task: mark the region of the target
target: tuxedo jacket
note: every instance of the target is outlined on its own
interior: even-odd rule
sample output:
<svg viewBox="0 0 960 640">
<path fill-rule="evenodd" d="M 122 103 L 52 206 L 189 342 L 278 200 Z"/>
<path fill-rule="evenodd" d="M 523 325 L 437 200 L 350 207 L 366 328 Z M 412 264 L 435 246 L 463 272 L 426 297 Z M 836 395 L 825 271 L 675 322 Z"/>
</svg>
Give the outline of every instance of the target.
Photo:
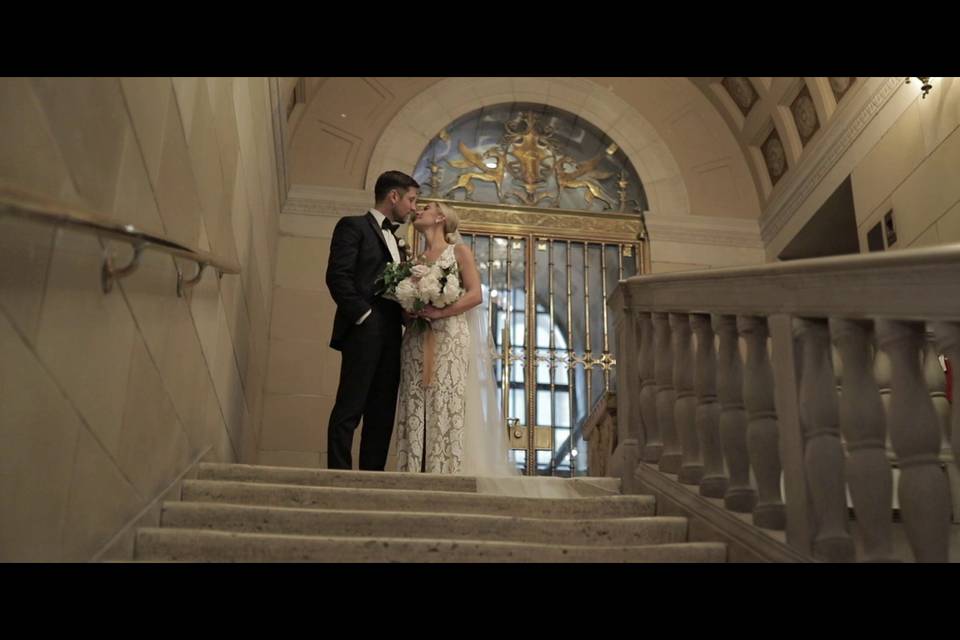
<svg viewBox="0 0 960 640">
<path fill-rule="evenodd" d="M 363 323 L 372 322 L 390 336 L 395 334 L 399 340 L 402 323 L 401 306 L 394 301 L 379 297 L 383 284 L 377 281 L 387 264 L 393 261 L 381 228 L 370 212 L 363 215 L 345 217 L 339 220 L 334 230 L 326 274 L 326 283 L 337 306 L 330 345 L 334 349 L 342 351 L 351 329 L 368 310 L 372 313 Z"/>
</svg>

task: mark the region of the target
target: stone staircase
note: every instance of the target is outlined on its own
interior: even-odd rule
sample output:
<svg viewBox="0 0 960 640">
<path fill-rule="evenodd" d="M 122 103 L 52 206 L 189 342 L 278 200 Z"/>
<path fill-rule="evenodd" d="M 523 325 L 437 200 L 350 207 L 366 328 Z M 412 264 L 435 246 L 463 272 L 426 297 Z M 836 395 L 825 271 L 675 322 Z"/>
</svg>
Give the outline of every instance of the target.
<svg viewBox="0 0 960 640">
<path fill-rule="evenodd" d="M 688 526 L 686 518 L 657 516 L 653 496 L 620 496 L 618 479 L 609 478 L 516 478 L 499 484 L 472 477 L 425 474 L 383 473 L 205 463 L 198 466 L 196 478 L 183 481 L 180 501 L 164 502 L 159 527 L 138 529 L 134 557 L 135 561 L 244 562 L 724 562 L 728 553 L 725 544 L 687 542 Z"/>
</svg>

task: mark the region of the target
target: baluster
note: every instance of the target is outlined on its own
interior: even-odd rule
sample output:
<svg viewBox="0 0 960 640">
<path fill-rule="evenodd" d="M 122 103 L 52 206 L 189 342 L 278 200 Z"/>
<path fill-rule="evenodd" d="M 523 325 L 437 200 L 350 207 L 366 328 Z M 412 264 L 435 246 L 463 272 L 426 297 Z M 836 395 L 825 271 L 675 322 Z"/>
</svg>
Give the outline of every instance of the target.
<svg viewBox="0 0 960 640">
<path fill-rule="evenodd" d="M 833 369 L 834 382 L 838 401 L 842 393 L 842 386 L 841 382 L 843 373 L 843 362 L 838 349 L 835 346 L 831 345 L 830 351 L 831 355 L 831 361 Z"/>
<path fill-rule="evenodd" d="M 646 440 L 642 454 L 644 462 L 657 463 L 664 449 L 657 418 L 657 385 L 655 375 L 655 364 L 654 331 L 650 312 L 640 312 L 637 318 L 636 325 L 640 335 L 640 360 L 639 373 L 641 380 L 639 403 L 646 436 Z"/>
<path fill-rule="evenodd" d="M 842 385 L 843 365 L 839 350 L 831 342 L 831 360 L 833 368 L 834 381 L 838 406 L 839 406 L 842 396 Z M 845 435 L 841 429 L 840 443 L 843 451 L 844 459 L 848 458 L 848 449 Z M 846 486 L 844 489 L 845 496 L 844 497 L 845 503 L 848 509 L 852 509 L 852 499 Z"/>
<path fill-rule="evenodd" d="M 840 426 L 847 443 L 846 475 L 864 545 L 864 560 L 868 562 L 894 562 L 892 539 L 892 473 L 886 451 L 886 420 L 877 382 L 874 377 L 874 358 L 870 322 L 833 318 L 829 322 L 831 335 L 843 362 L 842 385 L 843 392 L 840 401 Z"/>
<path fill-rule="evenodd" d="M 839 407 L 842 396 L 842 385 L 843 365 L 839 350 L 832 342 L 830 348 L 837 402 Z M 840 440 L 844 458 L 845 460 L 849 454 L 845 435 L 841 428 L 841 432 Z M 852 509 L 852 499 L 846 486 L 844 487 L 844 497 L 845 503 L 848 509 Z"/>
<path fill-rule="evenodd" d="M 960 325 L 948 323 L 938 323 L 930 326 L 932 340 L 928 341 L 927 360 L 925 370 L 932 400 L 941 423 L 943 438 L 941 452 L 941 460 L 945 461 L 951 491 L 953 522 L 960 522 L 960 462 L 957 458 L 958 440 L 956 425 L 960 411 L 957 407 L 957 380 L 954 372 L 952 400 L 947 398 L 946 378 L 937 356 L 938 351 L 950 359 L 952 371 L 956 371 L 958 366 L 957 353 L 957 344 L 960 340 Z"/>
<path fill-rule="evenodd" d="M 944 372 L 940 364 L 938 351 L 933 332 L 928 330 L 925 335 L 924 364 L 924 378 L 934 409 L 941 432 L 941 458 L 948 461 L 951 457 L 950 452 L 950 438 L 949 434 L 950 428 L 950 403 L 946 395 L 946 382 Z"/>
<path fill-rule="evenodd" d="M 751 513 L 757 502 L 757 495 L 750 482 L 749 456 L 747 446 L 747 419 L 742 397 L 743 386 L 741 357 L 738 342 L 738 336 L 735 316 L 723 315 L 712 315 L 712 326 L 719 336 L 719 359 L 718 385 L 721 408 L 719 428 L 723 453 L 729 473 L 729 482 L 724 498 L 725 508 L 740 513 Z"/>
<path fill-rule="evenodd" d="M 889 425 L 890 421 L 891 377 L 892 366 L 888 355 L 877 345 L 876 331 L 874 331 L 874 373 L 881 399 L 885 425 Z M 891 441 L 889 428 L 887 428 L 884 445 L 887 459 L 891 466 L 894 485 L 898 485 L 900 471 L 897 462 Z M 899 510 L 899 503 L 895 493 L 892 497 L 892 506 Z"/>
<path fill-rule="evenodd" d="M 682 458 L 674 425 L 674 412 L 675 394 L 673 386 L 673 362 L 671 338 L 667 313 L 652 313 L 655 330 L 655 376 L 657 384 L 656 404 L 657 418 L 663 443 L 663 450 L 659 462 L 659 470 L 666 473 L 676 474 L 680 471 Z"/>
<path fill-rule="evenodd" d="M 785 529 L 786 521 L 785 507 L 781 495 L 781 465 L 779 453 L 779 438 L 774 401 L 774 380 L 767 347 L 768 330 L 765 317 L 741 316 L 737 320 L 738 331 L 747 343 L 747 357 L 744 375 L 743 394 L 748 418 L 747 439 L 750 462 L 756 476 L 758 488 L 758 501 L 753 510 L 753 521 L 756 526 L 779 530 Z"/>
<path fill-rule="evenodd" d="M 804 462 L 810 499 L 813 507 L 816 532 L 813 542 L 814 557 L 831 562 L 846 562 L 855 560 L 854 544 L 847 530 L 847 513 L 844 474 L 844 457 L 839 431 L 836 387 L 832 364 L 830 337 L 826 320 L 814 319 L 801 319 L 796 321 L 796 334 L 800 342 L 801 354 L 801 368 L 799 397 L 800 419 L 804 434 Z"/>
<path fill-rule="evenodd" d="M 880 320 L 875 323 L 880 346 L 889 355 L 892 367 L 889 430 L 901 471 L 898 490 L 900 507 L 907 535 L 916 560 L 922 562 L 946 562 L 948 557 L 950 507 L 947 479 L 939 460 L 941 434 L 936 415 L 926 387 L 920 364 L 920 354 L 924 344 L 924 328 L 922 323 Z"/>
<path fill-rule="evenodd" d="M 696 418 L 696 430 L 703 448 L 703 477 L 700 484 L 700 495 L 713 498 L 724 498 L 728 483 L 724 469 L 719 430 L 720 408 L 717 397 L 716 355 L 714 334 L 709 315 L 699 314 L 690 314 L 690 325 L 696 336 L 696 346 L 694 376 L 694 385 L 697 399 Z"/>
<path fill-rule="evenodd" d="M 960 372 L 960 323 L 954 323 L 940 322 L 933 325 L 938 347 L 950 361 L 952 376 L 952 407 L 951 405 L 952 420 L 949 424 L 952 445 L 953 459 L 955 468 L 960 468 L 960 380 L 958 380 L 958 372 Z"/>
<path fill-rule="evenodd" d="M 669 318 L 674 358 L 673 379 L 676 396 L 674 408 L 675 425 L 682 453 L 682 462 L 678 480 L 685 484 L 698 485 L 703 475 L 703 468 L 696 422 L 697 400 L 694 391 L 690 320 L 687 314 L 670 313 Z"/>
<path fill-rule="evenodd" d="M 644 429 L 637 404 L 640 382 L 637 366 L 639 351 L 635 338 L 635 315 L 630 308 L 630 298 L 628 290 L 624 295 L 623 307 L 616 310 L 616 349 L 617 375 L 615 380 L 617 396 L 617 416 L 614 441 L 621 444 L 630 438 L 642 443 L 644 438 Z"/>
<path fill-rule="evenodd" d="M 891 372 L 892 368 L 889 355 L 879 348 L 874 349 L 874 375 L 877 383 L 886 424 L 889 424 L 889 420 L 891 385 Z M 892 456 L 892 446 L 889 440 L 889 432 L 887 438 L 886 445 L 888 449 L 888 457 Z"/>
</svg>

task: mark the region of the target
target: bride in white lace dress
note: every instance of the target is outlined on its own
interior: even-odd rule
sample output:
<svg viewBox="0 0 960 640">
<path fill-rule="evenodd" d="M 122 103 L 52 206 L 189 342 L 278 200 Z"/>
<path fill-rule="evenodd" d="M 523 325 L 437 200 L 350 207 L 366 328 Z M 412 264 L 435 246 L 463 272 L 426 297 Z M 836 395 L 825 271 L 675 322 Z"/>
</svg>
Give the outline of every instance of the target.
<svg viewBox="0 0 960 640">
<path fill-rule="evenodd" d="M 428 329 L 422 322 L 409 324 L 401 346 L 401 373 L 397 415 L 397 450 L 399 471 L 458 474 L 515 475 L 508 458 L 505 428 L 497 402 L 483 313 L 478 306 L 483 302 L 481 281 L 472 252 L 462 241 L 458 232 L 459 221 L 455 211 L 443 203 L 431 203 L 414 214 L 413 226 L 424 237 L 425 249 L 415 263 L 452 270 L 463 289 L 456 301 L 442 308 L 428 306 L 415 314 L 430 321 Z"/>
</svg>

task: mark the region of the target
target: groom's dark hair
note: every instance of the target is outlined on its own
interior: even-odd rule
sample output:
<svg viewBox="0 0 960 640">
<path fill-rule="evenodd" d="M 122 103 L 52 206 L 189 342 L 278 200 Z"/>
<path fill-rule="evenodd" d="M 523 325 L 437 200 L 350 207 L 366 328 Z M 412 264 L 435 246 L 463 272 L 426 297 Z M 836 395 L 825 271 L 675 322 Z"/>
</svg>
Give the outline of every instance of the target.
<svg viewBox="0 0 960 640">
<path fill-rule="evenodd" d="M 375 203 L 383 202 L 387 197 L 390 191 L 394 189 L 400 190 L 401 194 L 405 194 L 409 188 L 419 188 L 420 186 L 413 178 L 403 172 L 391 170 L 380 175 L 376 182 L 374 191 L 375 199 Z"/>
</svg>

